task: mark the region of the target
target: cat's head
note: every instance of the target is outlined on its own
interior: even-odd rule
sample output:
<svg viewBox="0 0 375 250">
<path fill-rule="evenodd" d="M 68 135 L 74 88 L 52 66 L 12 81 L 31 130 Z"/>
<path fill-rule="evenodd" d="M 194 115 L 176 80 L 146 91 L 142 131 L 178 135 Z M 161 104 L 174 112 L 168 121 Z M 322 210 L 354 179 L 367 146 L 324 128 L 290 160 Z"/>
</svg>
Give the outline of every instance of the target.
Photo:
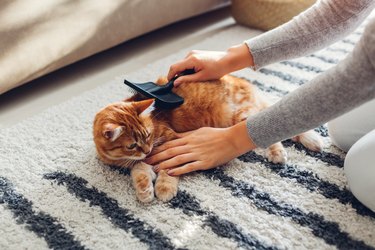
<svg viewBox="0 0 375 250">
<path fill-rule="evenodd" d="M 113 164 L 121 162 L 130 162 L 143 159 L 152 151 L 153 133 L 153 126 L 152 121 L 148 115 L 143 115 L 142 112 L 148 108 L 154 101 L 151 99 L 137 102 L 126 102 L 128 101 L 114 103 L 107 106 L 97 113 L 94 122 L 93 130 L 94 136 L 94 140 L 98 154 L 103 161 L 108 164 Z"/>
</svg>

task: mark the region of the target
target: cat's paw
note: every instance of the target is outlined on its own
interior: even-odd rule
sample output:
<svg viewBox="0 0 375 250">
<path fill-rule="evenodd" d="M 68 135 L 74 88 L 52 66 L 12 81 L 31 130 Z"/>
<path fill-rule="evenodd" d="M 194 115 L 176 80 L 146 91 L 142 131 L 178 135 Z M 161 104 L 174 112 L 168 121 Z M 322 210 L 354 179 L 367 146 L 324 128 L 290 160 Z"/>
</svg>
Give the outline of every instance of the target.
<svg viewBox="0 0 375 250">
<path fill-rule="evenodd" d="M 136 195 L 139 200 L 140 201 L 144 203 L 148 203 L 152 201 L 154 198 L 154 189 L 152 180 L 152 176 L 150 176 L 146 174 L 141 174 L 137 175 L 134 181 L 136 183 L 134 183 L 136 191 Z"/>
<path fill-rule="evenodd" d="M 318 152 L 321 152 L 324 146 L 324 144 L 320 136 L 314 131 L 311 130 L 296 136 L 291 139 L 294 141 L 299 142 L 303 145 L 310 150 Z"/>
<path fill-rule="evenodd" d="M 158 199 L 164 202 L 167 202 L 177 195 L 178 187 L 178 177 L 174 177 L 170 176 L 163 171 L 160 171 L 155 186 L 155 193 Z"/>
<path fill-rule="evenodd" d="M 168 202 L 169 201 L 177 195 L 177 187 L 174 186 L 168 183 L 159 183 L 159 184 L 155 186 L 155 193 L 158 199 L 164 202 Z"/>
<path fill-rule="evenodd" d="M 285 164 L 287 160 L 287 153 L 284 148 L 278 148 L 276 149 L 268 149 L 266 153 L 266 156 L 268 160 L 269 161 L 276 164 Z"/>
</svg>

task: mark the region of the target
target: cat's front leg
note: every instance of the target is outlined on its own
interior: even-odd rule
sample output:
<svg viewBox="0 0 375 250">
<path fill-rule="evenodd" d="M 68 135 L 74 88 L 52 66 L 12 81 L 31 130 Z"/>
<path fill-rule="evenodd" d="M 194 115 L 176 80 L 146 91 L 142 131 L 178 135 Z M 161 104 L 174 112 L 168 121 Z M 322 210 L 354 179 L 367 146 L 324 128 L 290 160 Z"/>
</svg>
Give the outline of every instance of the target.
<svg viewBox="0 0 375 250">
<path fill-rule="evenodd" d="M 162 171 L 159 171 L 155 186 L 155 193 L 159 200 L 166 202 L 170 200 L 177 195 L 179 177 L 177 176 L 169 176 L 165 170 L 160 170 Z"/>
<path fill-rule="evenodd" d="M 154 192 L 153 181 L 156 177 L 156 175 L 153 171 L 151 166 L 143 162 L 138 162 L 131 170 L 131 175 L 137 198 L 142 202 L 147 203 L 152 201 L 154 197 Z"/>
</svg>

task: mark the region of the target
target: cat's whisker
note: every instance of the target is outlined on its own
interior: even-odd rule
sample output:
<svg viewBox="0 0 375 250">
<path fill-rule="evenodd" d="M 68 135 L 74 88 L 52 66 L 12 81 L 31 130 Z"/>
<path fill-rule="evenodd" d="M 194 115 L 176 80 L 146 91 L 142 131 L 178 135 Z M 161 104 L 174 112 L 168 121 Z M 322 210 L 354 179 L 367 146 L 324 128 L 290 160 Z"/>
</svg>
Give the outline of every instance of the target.
<svg viewBox="0 0 375 250">
<path fill-rule="evenodd" d="M 121 164 L 122 167 L 128 167 L 126 168 L 132 167 L 138 162 L 140 161 L 138 160 L 126 159 L 122 161 Z"/>
</svg>

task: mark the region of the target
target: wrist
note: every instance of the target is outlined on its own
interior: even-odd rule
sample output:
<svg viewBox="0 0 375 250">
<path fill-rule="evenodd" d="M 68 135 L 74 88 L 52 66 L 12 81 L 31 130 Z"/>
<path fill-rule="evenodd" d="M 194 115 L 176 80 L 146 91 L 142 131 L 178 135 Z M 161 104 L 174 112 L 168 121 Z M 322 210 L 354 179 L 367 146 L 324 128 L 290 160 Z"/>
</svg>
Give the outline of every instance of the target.
<svg viewBox="0 0 375 250">
<path fill-rule="evenodd" d="M 224 67 L 222 68 L 228 69 L 226 73 L 227 73 L 239 70 L 248 67 L 253 67 L 254 65 L 253 58 L 251 53 L 247 45 L 245 44 L 241 44 L 229 48 L 225 57 L 223 57 L 223 61 Z"/>
<path fill-rule="evenodd" d="M 256 148 L 255 144 L 249 136 L 246 124 L 246 120 L 245 120 L 227 129 L 227 137 L 229 142 L 234 148 L 237 153 L 238 156 L 243 154 Z"/>
</svg>

